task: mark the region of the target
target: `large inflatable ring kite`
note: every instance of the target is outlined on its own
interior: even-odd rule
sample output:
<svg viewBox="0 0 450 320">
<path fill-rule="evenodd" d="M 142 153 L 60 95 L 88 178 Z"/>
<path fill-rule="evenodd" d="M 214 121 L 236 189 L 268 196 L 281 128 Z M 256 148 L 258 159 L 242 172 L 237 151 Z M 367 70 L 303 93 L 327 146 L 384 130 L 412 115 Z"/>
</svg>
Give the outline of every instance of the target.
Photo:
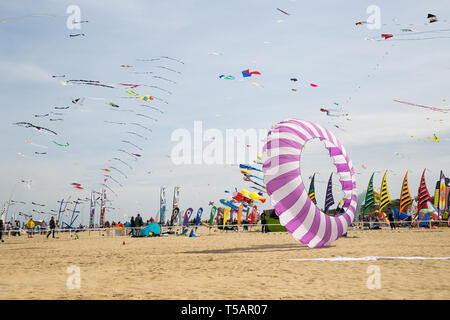
<svg viewBox="0 0 450 320">
<path fill-rule="evenodd" d="M 294 119 L 290 119 L 276 124 L 268 134 L 268 138 L 263 150 L 263 167 L 264 181 L 273 206 L 280 222 L 295 239 L 311 247 L 327 246 L 344 234 L 354 218 L 356 209 L 356 184 L 353 166 L 344 148 L 334 134 L 321 126 L 309 121 Z M 301 178 L 300 167 L 300 154 L 305 144 L 316 137 L 324 142 L 336 167 L 344 194 L 343 203 L 344 213 L 334 216 L 330 216 L 320 211 L 309 197 Z"/>
</svg>

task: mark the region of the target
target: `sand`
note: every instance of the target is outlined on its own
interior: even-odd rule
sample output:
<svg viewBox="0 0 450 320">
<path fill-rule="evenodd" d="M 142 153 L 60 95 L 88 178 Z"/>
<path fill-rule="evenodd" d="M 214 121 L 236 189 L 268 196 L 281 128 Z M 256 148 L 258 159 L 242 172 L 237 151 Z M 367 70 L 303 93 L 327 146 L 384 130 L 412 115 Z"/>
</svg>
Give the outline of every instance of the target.
<svg viewBox="0 0 450 320">
<path fill-rule="evenodd" d="M 12 237 L 0 245 L 0 299 L 218 299 L 448 299 L 450 295 L 450 283 L 448 279 L 450 261 L 406 261 L 392 260 L 333 262 L 313 261 L 307 262 L 287 261 L 291 259 L 329 257 L 400 256 L 450 257 L 450 229 L 420 230 L 353 230 L 348 232 L 348 237 L 339 239 L 327 248 L 311 249 L 293 240 L 292 236 L 286 233 L 232 232 L 209 232 L 206 227 L 198 231 L 199 238 L 178 237 L 140 238 L 102 236 L 98 233 L 81 233 L 79 239 L 75 239 L 67 234 L 59 234 L 59 239 L 48 239 L 38 234 L 32 239 Z M 67 289 L 67 279 L 71 275 L 65 272 L 71 264 L 80 268 L 80 289 Z M 379 267 L 381 288 L 371 289 L 367 288 L 370 266 Z"/>
</svg>

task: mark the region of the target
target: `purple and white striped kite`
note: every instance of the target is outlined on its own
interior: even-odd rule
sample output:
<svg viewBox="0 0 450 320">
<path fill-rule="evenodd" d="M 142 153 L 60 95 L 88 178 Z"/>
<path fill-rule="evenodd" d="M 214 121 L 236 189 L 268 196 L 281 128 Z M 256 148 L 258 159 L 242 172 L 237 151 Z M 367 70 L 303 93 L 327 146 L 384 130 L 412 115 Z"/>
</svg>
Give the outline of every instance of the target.
<svg viewBox="0 0 450 320">
<path fill-rule="evenodd" d="M 267 141 L 263 149 L 263 167 L 264 181 L 273 206 L 280 222 L 295 239 L 311 247 L 327 246 L 345 233 L 355 216 L 357 195 L 355 178 L 353 166 L 345 150 L 334 134 L 321 126 L 307 120 L 289 119 L 276 125 L 269 131 Z M 300 155 L 304 145 L 310 140 L 316 138 L 323 141 L 336 167 L 344 195 L 343 214 L 330 216 L 322 212 L 310 199 L 301 178 L 300 167 Z"/>
</svg>

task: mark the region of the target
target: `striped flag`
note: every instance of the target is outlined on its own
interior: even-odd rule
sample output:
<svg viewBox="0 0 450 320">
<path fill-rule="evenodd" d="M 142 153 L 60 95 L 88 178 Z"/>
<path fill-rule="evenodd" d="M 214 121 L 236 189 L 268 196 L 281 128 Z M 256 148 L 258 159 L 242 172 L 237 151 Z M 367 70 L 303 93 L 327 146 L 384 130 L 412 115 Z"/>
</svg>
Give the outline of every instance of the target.
<svg viewBox="0 0 450 320">
<path fill-rule="evenodd" d="M 375 196 L 373 188 L 373 179 L 374 173 L 373 173 L 370 179 L 366 194 L 364 206 L 363 217 L 364 217 L 367 210 L 373 206 L 374 206 L 375 202 Z"/>
<path fill-rule="evenodd" d="M 388 193 L 386 181 L 386 175 L 387 171 L 386 171 L 383 178 L 380 193 L 380 200 L 379 211 L 381 215 L 381 213 L 383 208 L 391 202 L 391 200 Z"/>
<path fill-rule="evenodd" d="M 405 209 L 412 204 L 412 198 L 411 198 L 408 186 L 408 177 L 407 179 L 408 172 L 406 172 L 403 182 L 400 199 L 400 207 L 399 214 L 401 213 L 403 209 Z"/>
<path fill-rule="evenodd" d="M 310 183 L 308 195 L 315 205 L 317 203 L 316 201 L 315 194 L 314 183 L 315 173 L 314 173 Z"/>
<path fill-rule="evenodd" d="M 424 169 L 422 176 L 420 185 L 419 189 L 418 202 L 418 209 L 417 213 L 419 213 L 421 209 L 425 207 L 430 200 L 431 203 L 431 198 L 427 189 L 425 179 L 425 173 L 426 169 Z"/>
<path fill-rule="evenodd" d="M 332 206 L 334 203 L 334 201 L 332 193 L 332 174 L 334 173 L 331 173 L 327 187 L 325 203 L 324 212 L 327 213 L 328 208 Z"/>
<path fill-rule="evenodd" d="M 439 214 L 443 215 L 442 214 L 445 212 L 446 206 L 445 207 L 446 201 L 446 197 L 445 199 L 446 192 L 446 188 L 445 177 L 442 171 L 441 172 L 440 180 L 439 197 L 439 208 L 438 206 Z"/>
</svg>

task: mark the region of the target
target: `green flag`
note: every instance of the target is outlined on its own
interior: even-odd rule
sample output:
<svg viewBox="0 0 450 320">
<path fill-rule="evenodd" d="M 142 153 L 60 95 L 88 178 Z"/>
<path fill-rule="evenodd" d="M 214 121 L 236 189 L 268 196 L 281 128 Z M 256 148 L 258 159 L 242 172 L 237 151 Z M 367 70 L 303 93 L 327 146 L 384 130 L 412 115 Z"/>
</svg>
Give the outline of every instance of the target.
<svg viewBox="0 0 450 320">
<path fill-rule="evenodd" d="M 373 173 L 370 179 L 366 194 L 364 206 L 363 217 L 364 218 L 366 212 L 370 207 L 374 206 L 375 202 L 374 192 L 373 187 L 373 179 L 374 173 Z"/>
</svg>

